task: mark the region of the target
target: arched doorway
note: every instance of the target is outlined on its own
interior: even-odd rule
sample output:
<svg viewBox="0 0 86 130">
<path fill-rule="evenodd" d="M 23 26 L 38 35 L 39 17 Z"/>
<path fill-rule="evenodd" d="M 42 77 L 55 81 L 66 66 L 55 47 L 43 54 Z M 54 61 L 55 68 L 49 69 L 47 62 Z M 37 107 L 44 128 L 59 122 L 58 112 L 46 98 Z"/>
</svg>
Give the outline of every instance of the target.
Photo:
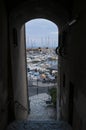
<svg viewBox="0 0 86 130">
<path fill-rule="evenodd" d="M 12 10 L 12 11 L 9 18 L 10 24 L 9 22 L 10 28 L 10 41 L 11 53 L 12 71 L 12 76 L 14 92 L 14 99 L 16 102 L 16 99 L 19 100 L 19 103 L 15 105 L 17 108 L 15 114 L 16 112 L 16 118 L 21 119 L 25 117 L 26 118 L 28 113 L 28 107 L 27 85 L 26 68 L 26 63 L 25 56 L 26 58 L 25 45 L 25 28 L 24 24 L 28 21 L 32 19 L 39 18 L 43 18 L 48 19 L 55 23 L 57 26 L 58 24 L 59 32 L 61 31 L 61 26 L 65 24 L 68 20 L 69 16 L 65 9 L 59 4 L 58 3 L 58 8 L 59 12 L 55 12 L 54 10 L 54 6 L 52 6 L 52 11 L 51 8 L 52 3 L 51 2 L 47 4 L 46 2 L 40 4 L 40 9 L 38 4 L 34 5 L 36 4 L 33 2 L 30 3 L 27 1 L 16 7 L 16 9 Z M 24 112 L 22 112 L 19 110 L 21 105 L 17 105 L 19 104 L 21 104 L 25 107 L 23 108 L 27 108 L 27 109 L 21 110 Z M 57 103 L 58 107 L 57 114 L 58 116 L 59 110 L 59 104 L 60 102 Z M 58 90 L 58 100 L 59 100 L 60 94 Z M 17 33 L 16 34 L 15 36 L 13 32 Z M 32 8 L 33 8 L 35 9 L 32 10 Z M 13 42 L 16 41 L 17 40 L 17 42 Z M 59 80 L 60 82 L 60 77 Z M 30 7 L 31 4 L 31 8 Z M 57 89 L 59 90 L 61 89 Z M 23 115 L 24 113 L 24 117 Z M 15 30 L 17 31 L 14 31 Z M 16 40 L 15 39 L 16 37 Z M 15 43 L 17 44 L 14 44 Z"/>
<path fill-rule="evenodd" d="M 38 18 L 39 19 L 34 19 L 29 21 L 25 24 L 26 36 L 26 47 L 27 65 L 27 69 L 28 87 L 28 93 L 30 104 L 30 114 L 31 112 L 32 113 L 32 117 L 31 114 L 29 116 L 30 120 L 32 119 L 33 120 L 35 115 L 35 119 L 45 120 L 51 119 L 51 118 L 48 117 L 52 117 L 53 120 L 54 119 L 58 118 L 56 117 L 57 101 L 57 85 L 58 65 L 58 57 L 55 50 L 58 45 L 58 29 L 56 25 L 52 22 L 46 19 Z M 48 113 L 51 109 L 52 113 Z M 45 107 L 43 109 L 43 103 Z"/>
</svg>

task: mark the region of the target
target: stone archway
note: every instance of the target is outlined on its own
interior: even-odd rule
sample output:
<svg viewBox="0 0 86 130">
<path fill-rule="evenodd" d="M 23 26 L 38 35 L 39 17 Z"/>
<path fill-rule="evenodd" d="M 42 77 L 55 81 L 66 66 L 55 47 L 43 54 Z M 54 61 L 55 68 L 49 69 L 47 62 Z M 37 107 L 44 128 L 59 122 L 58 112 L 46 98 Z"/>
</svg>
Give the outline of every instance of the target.
<svg viewBox="0 0 86 130">
<path fill-rule="evenodd" d="M 27 84 L 25 68 L 26 67 L 25 54 L 25 30 L 24 26 L 25 22 L 29 21 L 29 20 L 37 18 L 37 17 L 42 18 L 48 19 L 55 23 L 57 26 L 58 24 L 59 32 L 60 32 L 62 25 L 63 25 L 68 21 L 69 17 L 69 15 L 65 9 L 59 3 L 57 4 L 58 10 L 57 12 L 57 8 L 53 7 L 55 6 L 54 3 L 50 2 L 49 3 L 43 2 L 42 2 L 39 4 L 36 2 L 27 1 L 27 2 L 20 3 L 16 8 L 14 8 L 10 14 L 9 20 L 10 28 L 10 36 L 11 42 L 10 40 L 11 46 L 11 56 L 12 60 L 13 78 L 13 84 L 14 88 L 17 87 L 14 90 L 15 99 L 19 100 L 18 102 L 24 106 L 26 109 L 27 107 L 27 111 L 23 112 L 26 113 L 25 116 L 26 118 L 28 111 L 28 100 L 26 94 L 27 96 Z M 13 37 L 13 33 L 14 27 L 17 31 L 16 30 L 17 39 L 17 43 L 16 47 L 14 44 Z M 57 114 L 60 115 L 59 106 L 59 100 L 57 104 L 58 106 Z M 58 88 L 58 101 L 60 97 L 60 88 Z M 60 77 L 58 83 L 60 87 Z M 26 97 L 26 101 L 25 103 L 23 99 Z M 24 56 L 24 59 L 22 60 L 21 56 Z M 17 74 L 16 80 L 15 81 L 16 72 Z M 25 85 L 25 89 L 20 89 L 24 87 Z M 20 116 L 19 119 L 22 118 L 24 117 L 22 116 L 23 117 Z M 23 79 L 21 83 L 21 81 L 20 79 Z M 20 73 L 20 72 L 22 72 L 21 76 Z M 18 114 L 15 115 L 19 116 L 18 115 Z M 60 116 L 57 117 L 60 118 Z M 19 92 L 20 94 L 17 93 Z M 16 69 L 15 67 L 16 65 Z M 20 78 L 19 77 L 20 75 Z"/>
<path fill-rule="evenodd" d="M 31 113 L 34 113 L 33 118 L 31 115 L 32 119 L 34 119 L 34 115 L 38 117 L 40 111 L 43 110 L 42 113 L 44 112 L 45 116 L 45 118 L 43 118 L 44 116 L 41 115 L 41 120 L 46 120 L 46 117 L 49 121 L 50 120 L 48 112 L 47 115 L 46 113 L 46 104 L 45 107 L 45 112 L 42 108 L 41 101 L 42 102 L 43 100 L 44 105 L 46 101 L 44 101 L 46 99 L 47 101 L 49 96 L 50 97 L 49 93 L 49 91 L 52 87 L 54 91 L 55 89 L 56 91 L 55 95 L 57 92 L 57 87 L 58 81 L 57 77 L 58 69 L 58 57 L 56 53 L 55 54 L 55 49 L 58 45 L 58 27 L 52 21 L 42 18 L 37 18 L 29 21 L 25 24 L 26 30 L 26 41 L 27 48 L 26 46 L 27 56 L 27 66 L 29 70 L 28 72 L 27 70 L 28 86 L 28 98 L 29 96 L 31 106 L 30 107 Z M 57 98 L 56 100 L 57 95 L 56 95 L 53 101 L 55 101 L 54 104 L 55 105 L 51 108 L 50 108 L 53 112 L 52 111 L 53 119 L 56 119 L 57 117 L 56 109 L 57 107 L 55 103 L 57 102 Z M 31 98 L 31 96 L 35 96 L 36 97 L 36 101 Z M 37 108 L 34 107 L 34 106 L 37 102 Z M 36 74 L 36 72 L 38 76 L 35 76 Z M 50 76 L 53 78 L 52 80 L 50 77 Z M 39 112 L 37 113 L 36 111 L 38 110 Z M 38 77 L 38 81 L 36 78 Z M 36 61 L 36 62 L 34 61 L 35 59 Z M 41 97 L 42 95 L 43 99 Z M 51 64 L 54 63 L 53 65 Z M 55 78 L 56 75 L 56 80 Z M 41 110 L 38 109 L 40 109 L 41 107 Z M 37 97 L 39 96 L 39 98 Z M 49 101 L 50 99 L 49 97 Z M 32 102 L 33 100 L 33 104 Z M 38 101 L 37 99 L 38 98 Z"/>
</svg>

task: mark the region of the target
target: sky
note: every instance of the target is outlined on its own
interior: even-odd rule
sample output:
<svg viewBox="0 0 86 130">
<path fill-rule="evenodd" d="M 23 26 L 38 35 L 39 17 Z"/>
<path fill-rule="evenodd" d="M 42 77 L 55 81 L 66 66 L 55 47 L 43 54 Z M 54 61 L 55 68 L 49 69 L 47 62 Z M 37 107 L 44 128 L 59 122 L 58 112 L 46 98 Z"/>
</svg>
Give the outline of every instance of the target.
<svg viewBox="0 0 86 130">
<path fill-rule="evenodd" d="M 58 46 L 58 27 L 52 22 L 48 20 L 44 19 L 35 19 L 31 20 L 25 24 L 26 36 L 26 48 L 33 48 L 42 47 L 46 47 L 50 48 L 48 47 L 52 48 L 51 47 L 53 48 Z"/>
</svg>

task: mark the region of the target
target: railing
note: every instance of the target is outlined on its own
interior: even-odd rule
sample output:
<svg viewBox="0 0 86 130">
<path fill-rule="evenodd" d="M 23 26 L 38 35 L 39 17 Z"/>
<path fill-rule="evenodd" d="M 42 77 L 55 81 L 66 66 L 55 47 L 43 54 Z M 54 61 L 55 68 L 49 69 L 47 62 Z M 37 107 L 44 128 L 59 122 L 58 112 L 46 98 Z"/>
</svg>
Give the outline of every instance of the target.
<svg viewBox="0 0 86 130">
<path fill-rule="evenodd" d="M 18 101 L 13 102 L 15 103 L 17 109 L 21 109 L 23 111 L 28 111 L 27 108 L 26 108 Z"/>
</svg>

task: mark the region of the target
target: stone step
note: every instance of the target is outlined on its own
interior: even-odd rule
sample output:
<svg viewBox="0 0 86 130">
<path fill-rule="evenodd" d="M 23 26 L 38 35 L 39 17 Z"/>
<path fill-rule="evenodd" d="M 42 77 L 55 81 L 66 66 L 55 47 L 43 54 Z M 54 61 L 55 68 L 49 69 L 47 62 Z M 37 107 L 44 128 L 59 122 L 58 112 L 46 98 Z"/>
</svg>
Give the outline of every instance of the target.
<svg viewBox="0 0 86 130">
<path fill-rule="evenodd" d="M 25 120 L 23 121 L 16 121 L 10 124 L 6 130 L 72 130 L 72 129 L 68 123 L 63 121 L 29 121 Z"/>
</svg>

